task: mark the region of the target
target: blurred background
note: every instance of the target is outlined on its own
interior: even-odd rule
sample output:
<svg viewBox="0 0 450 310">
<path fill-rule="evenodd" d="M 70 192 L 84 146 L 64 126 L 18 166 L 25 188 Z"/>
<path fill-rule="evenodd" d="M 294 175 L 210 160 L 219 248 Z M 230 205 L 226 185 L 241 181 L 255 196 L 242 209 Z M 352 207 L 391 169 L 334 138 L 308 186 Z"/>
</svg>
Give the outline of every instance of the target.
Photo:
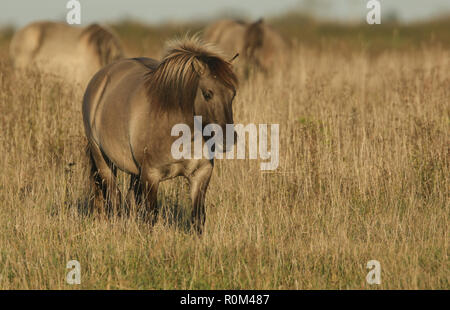
<svg viewBox="0 0 450 310">
<path fill-rule="evenodd" d="M 252 20 L 263 17 L 275 28 L 291 41 L 314 46 L 332 45 L 336 43 L 353 48 L 364 49 L 372 53 L 376 53 L 387 48 L 402 48 L 436 43 L 450 47 L 450 0 L 381 0 L 381 25 L 370 25 L 366 24 L 367 4 L 368 0 L 219 0 L 212 1 L 200 0 L 126 0 L 81 0 L 81 24 L 85 25 L 95 22 L 111 25 L 125 42 L 130 54 L 143 54 L 148 55 L 157 54 L 161 46 L 167 38 L 181 33 L 202 31 L 205 25 L 216 19 L 224 17 L 245 20 Z M 42 0 L 38 1 L 16 0 L 14 1 L 2 1 L 0 5 L 0 45 L 8 42 L 14 30 L 36 20 L 56 20 L 65 21 L 67 0 Z"/>
<path fill-rule="evenodd" d="M 0 241 L 0 289 L 70 289 L 63 274 L 68 259 L 80 260 L 83 270 L 80 289 L 449 289 L 448 231 L 449 147 L 450 109 L 450 0 L 381 0 L 381 25 L 367 25 L 367 0 L 80 0 L 82 27 L 94 22 L 109 25 L 120 37 L 129 57 L 143 56 L 159 58 L 166 39 L 182 34 L 201 32 L 216 19 L 223 17 L 252 21 L 262 17 L 293 46 L 282 55 L 289 67 L 277 64 L 272 68 L 275 74 L 256 74 L 240 81 L 239 94 L 233 106 L 234 120 L 241 124 L 280 124 L 280 167 L 272 173 L 261 173 L 259 160 L 217 160 L 208 192 L 206 230 L 201 239 L 190 233 L 190 201 L 187 182 L 178 178 L 160 185 L 161 216 L 154 230 L 132 217 L 116 217 L 103 220 L 88 216 L 90 186 L 87 181 L 86 142 L 81 112 L 82 90 L 74 91 L 74 83 L 48 82 L 45 75 L 35 74 L 35 65 L 25 77 L 15 73 L 9 55 L 10 39 L 18 28 L 37 20 L 66 20 L 68 0 L 0 0 Z M 383 271 L 381 287 L 366 284 L 366 261 L 380 259 Z M 123 194 L 129 187 L 124 176 L 120 181 Z"/>
<path fill-rule="evenodd" d="M 268 0 L 216 0 L 212 1 L 200 0 L 126 0 L 80 0 L 82 7 L 82 23 L 103 22 L 115 22 L 122 19 L 129 19 L 138 20 L 145 23 L 158 23 L 172 21 L 187 21 L 213 18 L 222 15 L 244 18 L 270 17 L 289 12 L 301 12 L 310 16 L 331 21 L 337 21 L 352 22 L 365 21 L 367 0 L 282 0 L 278 1 Z M 30 22 L 43 19 L 60 20 L 65 20 L 66 10 L 65 5 L 68 0 L 41 0 L 37 1 L 21 0 L 2 1 L 0 13 L 0 23 L 9 25 L 22 26 Z M 386 21 L 413 22 L 448 15 L 450 11 L 450 0 L 381 0 L 382 17 Z"/>
</svg>

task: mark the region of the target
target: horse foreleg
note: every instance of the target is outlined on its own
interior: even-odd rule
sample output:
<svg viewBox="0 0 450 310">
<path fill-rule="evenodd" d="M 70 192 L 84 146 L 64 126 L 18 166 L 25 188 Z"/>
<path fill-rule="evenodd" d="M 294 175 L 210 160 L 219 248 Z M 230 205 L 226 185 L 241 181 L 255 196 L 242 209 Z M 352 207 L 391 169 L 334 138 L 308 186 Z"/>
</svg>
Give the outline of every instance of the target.
<svg viewBox="0 0 450 310">
<path fill-rule="evenodd" d="M 206 193 L 210 178 L 212 173 L 213 167 L 212 163 L 208 162 L 203 165 L 194 172 L 189 178 L 191 191 L 192 211 L 192 223 L 195 230 L 200 234 L 202 233 L 205 221 L 205 201 Z"/>
</svg>

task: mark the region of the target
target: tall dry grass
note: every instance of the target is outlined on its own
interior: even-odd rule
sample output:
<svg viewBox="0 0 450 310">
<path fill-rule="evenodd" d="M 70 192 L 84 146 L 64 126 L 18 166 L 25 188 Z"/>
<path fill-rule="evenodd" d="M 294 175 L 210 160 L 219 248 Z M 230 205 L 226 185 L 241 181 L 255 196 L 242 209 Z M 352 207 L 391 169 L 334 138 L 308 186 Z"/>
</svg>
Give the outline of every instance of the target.
<svg viewBox="0 0 450 310">
<path fill-rule="evenodd" d="M 153 230 L 135 218 L 95 219 L 84 212 L 88 192 L 80 93 L 63 84 L 48 81 L 30 73 L 25 79 L 14 76 L 4 48 L 0 53 L 0 289 L 11 289 L 344 289 L 377 288 L 390 289 L 449 289 L 448 261 L 449 117 L 450 80 L 449 51 L 438 47 L 382 52 L 375 59 L 362 50 L 342 51 L 333 47 L 318 49 L 300 45 L 295 49 L 288 68 L 270 76 L 257 76 L 241 84 L 234 106 L 235 121 L 239 123 L 280 123 L 280 166 L 275 172 L 260 172 L 258 160 L 217 160 L 207 199 L 207 219 L 205 233 L 200 237 L 190 232 L 188 188 L 180 178 L 163 184 L 158 201 L 163 210 Z M 81 286 L 66 285 L 66 263 L 73 258 L 82 264 Z M 366 263 L 373 258 L 381 262 L 381 285 L 369 286 L 366 282 Z"/>
</svg>

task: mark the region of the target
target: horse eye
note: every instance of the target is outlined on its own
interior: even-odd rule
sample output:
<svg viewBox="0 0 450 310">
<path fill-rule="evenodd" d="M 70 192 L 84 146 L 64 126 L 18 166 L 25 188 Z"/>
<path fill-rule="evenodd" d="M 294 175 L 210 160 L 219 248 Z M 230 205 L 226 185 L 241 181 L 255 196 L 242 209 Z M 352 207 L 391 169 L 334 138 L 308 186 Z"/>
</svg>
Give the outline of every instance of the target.
<svg viewBox="0 0 450 310">
<path fill-rule="evenodd" d="M 208 100 L 212 99 L 213 95 L 213 92 L 210 90 L 202 90 L 202 93 L 205 99 L 205 100 L 210 101 Z"/>
</svg>

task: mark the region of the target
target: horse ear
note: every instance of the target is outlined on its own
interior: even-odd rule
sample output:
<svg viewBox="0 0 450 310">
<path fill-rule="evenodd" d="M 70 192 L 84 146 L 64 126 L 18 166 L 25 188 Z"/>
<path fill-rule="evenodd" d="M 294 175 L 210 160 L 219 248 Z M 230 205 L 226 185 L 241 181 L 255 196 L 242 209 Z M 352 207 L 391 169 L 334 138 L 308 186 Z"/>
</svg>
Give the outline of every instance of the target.
<svg viewBox="0 0 450 310">
<path fill-rule="evenodd" d="M 239 53 L 237 53 L 227 62 L 232 63 L 239 55 Z"/>
<path fill-rule="evenodd" d="M 195 72 L 200 76 L 204 75 L 206 71 L 206 69 L 205 64 L 204 64 L 200 61 L 198 59 L 194 59 L 193 63 L 192 61 L 192 65 L 193 67 Z"/>
</svg>

